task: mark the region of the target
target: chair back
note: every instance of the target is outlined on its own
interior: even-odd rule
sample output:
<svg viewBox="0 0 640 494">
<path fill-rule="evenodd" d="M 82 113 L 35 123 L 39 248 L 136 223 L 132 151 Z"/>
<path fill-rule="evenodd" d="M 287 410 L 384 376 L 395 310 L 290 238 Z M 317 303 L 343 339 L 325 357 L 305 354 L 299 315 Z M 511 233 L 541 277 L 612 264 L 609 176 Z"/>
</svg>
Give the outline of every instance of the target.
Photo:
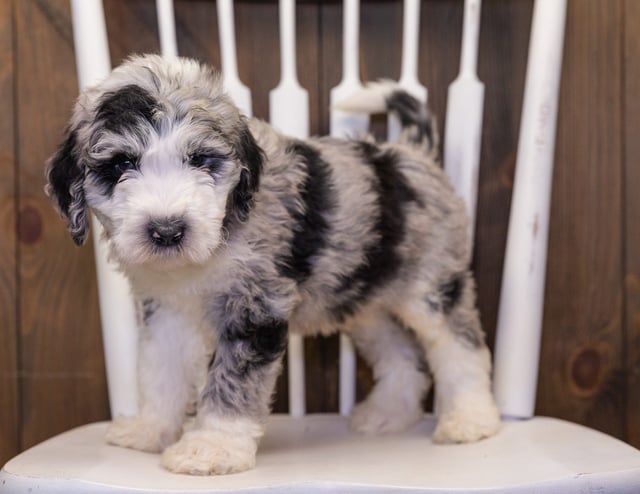
<svg viewBox="0 0 640 494">
<path fill-rule="evenodd" d="M 531 417 L 534 412 L 544 296 L 549 209 L 566 7 L 566 0 L 535 0 L 529 46 L 526 81 L 520 131 L 494 356 L 494 389 L 499 406 L 503 415 L 524 418 Z M 475 218 L 483 109 L 484 87 L 476 73 L 482 0 L 465 0 L 459 75 L 449 86 L 444 141 L 444 166 L 458 193 L 464 198 L 474 226 Z M 137 407 L 135 383 L 136 353 L 136 315 L 126 280 L 108 261 L 98 222 L 94 220 L 93 229 L 106 365 L 112 415 L 133 415 Z M 281 82 L 270 94 L 272 124 L 297 138 L 308 134 L 308 94 L 297 82 L 295 67 L 295 1 L 280 0 Z M 102 0 L 71 0 L 79 85 L 81 89 L 97 82 L 110 72 L 110 60 Z M 226 88 L 244 113 L 251 116 L 251 93 L 238 76 L 232 0 L 217 0 L 222 72 Z M 329 94 L 332 105 L 361 86 L 359 71 L 359 0 L 343 0 L 343 79 Z M 420 100 L 427 100 L 427 90 L 417 79 L 421 0 L 404 0 L 403 32 L 400 85 Z M 289 409 L 294 417 L 305 414 L 304 344 L 300 337 L 291 336 L 288 352 Z M 342 335 L 340 345 L 340 413 L 348 414 L 355 403 L 356 357 L 349 338 Z M 179 55 L 172 0 L 156 0 L 161 52 L 166 58 Z M 342 136 L 369 129 L 369 117 L 329 108 L 331 135 Z M 388 124 L 389 138 L 398 134 L 398 123 L 390 120 Z"/>
</svg>

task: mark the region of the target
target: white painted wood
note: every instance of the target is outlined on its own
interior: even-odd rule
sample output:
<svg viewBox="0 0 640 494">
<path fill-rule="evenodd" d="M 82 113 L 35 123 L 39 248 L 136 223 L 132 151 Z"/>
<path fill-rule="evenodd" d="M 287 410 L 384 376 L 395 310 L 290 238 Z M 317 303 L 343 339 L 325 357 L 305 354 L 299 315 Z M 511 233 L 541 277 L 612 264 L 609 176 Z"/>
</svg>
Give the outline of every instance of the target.
<svg viewBox="0 0 640 494">
<path fill-rule="evenodd" d="M 354 345 L 350 337 L 345 334 L 340 334 L 339 361 L 339 413 L 343 416 L 349 416 L 355 404 L 356 386 L 357 363 Z"/>
<path fill-rule="evenodd" d="M 339 137 L 353 136 L 367 131 L 369 127 L 369 116 L 366 114 L 346 112 L 335 108 L 337 102 L 362 89 L 359 73 L 359 27 L 360 5 L 359 0 L 345 0 L 343 14 L 343 72 L 341 82 L 330 91 L 330 132 L 332 136 Z"/>
<path fill-rule="evenodd" d="M 309 99 L 307 90 L 301 87 L 297 79 L 296 63 L 295 18 L 295 0 L 280 0 L 279 6 L 280 14 L 280 52 L 281 76 L 278 86 L 269 93 L 270 112 L 270 122 L 278 129 L 286 134 L 298 138 L 306 138 L 309 134 Z"/>
<path fill-rule="evenodd" d="M 398 85 L 422 102 L 426 103 L 428 95 L 427 88 L 419 82 L 418 73 L 418 59 L 420 35 L 420 0 L 405 0 L 403 4 L 403 34 L 401 64 L 401 73 Z M 392 141 L 397 139 L 400 133 L 400 124 L 396 116 L 389 115 L 387 132 L 388 140 Z"/>
<path fill-rule="evenodd" d="M 161 53 L 166 58 L 174 58 L 178 56 L 178 52 L 175 28 L 175 24 L 173 0 L 156 0 L 156 6 L 160 39 Z"/>
<path fill-rule="evenodd" d="M 241 82 L 238 74 L 236 52 L 235 26 L 234 21 L 233 4 L 233 0 L 220 0 L 216 1 L 218 17 L 218 24 L 220 35 L 220 50 L 223 79 L 225 89 L 242 112 L 248 116 L 252 116 L 252 108 L 251 93 L 248 87 Z"/>
<path fill-rule="evenodd" d="M 420 34 L 420 0 L 405 0 L 403 11 L 403 34 L 401 68 L 400 85 L 410 93 L 421 101 L 426 102 L 428 94 L 426 87 L 419 82 L 418 73 L 418 61 Z"/>
<path fill-rule="evenodd" d="M 496 341 L 494 389 L 500 410 L 504 415 L 516 417 L 532 417 L 535 406 L 544 297 L 548 228 L 559 88 L 566 12 L 566 0 L 536 0 L 534 6 L 521 125 L 501 292 Z"/>
<path fill-rule="evenodd" d="M 431 416 L 407 433 L 371 437 L 350 432 L 347 419 L 334 415 L 311 415 L 298 419 L 280 415 L 271 417 L 258 451 L 256 469 L 244 473 L 213 477 L 203 477 L 171 474 L 159 467 L 159 456 L 106 445 L 103 440 L 106 423 L 98 423 L 75 429 L 43 443 L 11 460 L 0 474 L 0 491 L 13 493 L 44 492 L 51 494 L 90 494 L 115 492 L 129 494 L 179 492 L 183 493 L 262 492 L 300 494 L 336 492 L 343 493 L 449 493 L 486 492 L 520 494 L 559 494 L 585 493 L 636 494 L 640 491 L 640 451 L 607 435 L 564 421 L 540 417 L 526 421 L 506 422 L 500 435 L 477 443 L 462 445 L 435 445 L 429 440 L 436 423 Z"/>
<path fill-rule="evenodd" d="M 335 107 L 338 102 L 363 88 L 359 74 L 359 27 L 360 5 L 359 0 L 345 0 L 343 15 L 343 77 L 339 85 L 333 88 L 330 93 L 330 134 L 335 137 L 357 136 L 367 131 L 369 127 L 369 115 L 364 113 L 357 113 L 340 110 Z M 349 336 L 342 334 L 340 338 L 339 403 L 340 415 L 349 415 L 355 403 L 356 363 L 355 350 Z"/>
<path fill-rule="evenodd" d="M 112 416 L 123 415 L 134 415 L 137 411 L 137 381 L 136 372 L 137 350 L 137 325 L 134 305 L 128 281 L 108 259 L 108 247 L 102 239 L 102 226 L 92 215 L 92 224 L 100 311 L 110 405 Z M 80 90 L 95 84 L 108 75 L 111 68 L 102 0 L 71 0 L 71 9 L 79 86 Z"/>
<path fill-rule="evenodd" d="M 306 412 L 306 396 L 305 373 L 304 339 L 301 335 L 293 334 L 289 334 L 287 362 L 288 368 L 289 414 L 296 418 L 304 416 Z"/>
<path fill-rule="evenodd" d="M 464 199 L 470 219 L 470 233 L 472 239 L 475 232 L 477 194 L 483 115 L 484 85 L 478 78 L 476 73 L 481 6 L 481 0 L 465 0 L 464 9 L 462 45 L 459 74 L 448 90 L 444 150 L 444 167 L 457 193 Z"/>
<path fill-rule="evenodd" d="M 297 79 L 295 40 L 295 0 L 279 0 L 281 71 L 281 78 L 277 87 L 269 93 L 270 115 L 270 121 L 272 125 L 284 133 L 297 138 L 307 138 L 309 133 L 309 101 L 308 92 L 301 87 Z M 289 413 L 296 418 L 304 415 L 306 410 L 305 389 L 304 344 L 302 336 L 290 333 L 288 347 L 288 367 Z"/>
<path fill-rule="evenodd" d="M 77 70 L 79 89 L 82 90 L 98 83 L 110 73 L 111 69 L 107 35 L 102 0 L 71 0 L 71 9 Z"/>
</svg>

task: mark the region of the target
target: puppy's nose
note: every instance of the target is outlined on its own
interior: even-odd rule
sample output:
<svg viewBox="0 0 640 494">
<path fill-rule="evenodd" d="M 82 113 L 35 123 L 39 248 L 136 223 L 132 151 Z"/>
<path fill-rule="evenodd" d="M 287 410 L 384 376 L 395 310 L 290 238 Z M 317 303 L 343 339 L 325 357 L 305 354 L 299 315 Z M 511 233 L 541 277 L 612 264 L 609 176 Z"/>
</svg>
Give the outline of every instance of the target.
<svg viewBox="0 0 640 494">
<path fill-rule="evenodd" d="M 173 218 L 167 218 L 169 219 L 155 220 L 151 221 L 148 226 L 148 232 L 152 242 L 158 246 L 167 247 L 177 246 L 183 241 L 186 228 L 185 222 L 179 219 Z"/>
</svg>

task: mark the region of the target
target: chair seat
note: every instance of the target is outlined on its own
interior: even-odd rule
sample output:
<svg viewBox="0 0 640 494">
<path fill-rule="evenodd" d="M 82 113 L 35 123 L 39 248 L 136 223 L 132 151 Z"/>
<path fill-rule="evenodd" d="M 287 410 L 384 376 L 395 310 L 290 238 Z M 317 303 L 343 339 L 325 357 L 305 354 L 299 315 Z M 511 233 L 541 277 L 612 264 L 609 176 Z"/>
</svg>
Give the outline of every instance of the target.
<svg viewBox="0 0 640 494">
<path fill-rule="evenodd" d="M 408 433 L 373 437 L 363 436 L 350 431 L 346 418 L 323 414 L 296 419 L 282 415 L 272 416 L 258 453 L 256 469 L 248 472 L 218 477 L 197 477 L 172 474 L 159 467 L 159 456 L 106 445 L 103 438 L 107 422 L 90 424 L 65 432 L 26 451 L 7 463 L 0 474 L 0 491 L 13 493 L 30 492 L 64 493 L 219 492 L 256 492 L 259 488 L 271 492 L 303 493 L 335 491 L 343 493 L 390 492 L 468 492 L 473 489 L 495 492 L 537 493 L 606 492 L 637 494 L 640 490 L 640 451 L 614 438 L 581 426 L 556 419 L 540 417 L 524 421 L 505 422 L 503 429 L 496 437 L 468 445 L 435 445 L 429 439 L 436 423 L 430 415 Z"/>
</svg>

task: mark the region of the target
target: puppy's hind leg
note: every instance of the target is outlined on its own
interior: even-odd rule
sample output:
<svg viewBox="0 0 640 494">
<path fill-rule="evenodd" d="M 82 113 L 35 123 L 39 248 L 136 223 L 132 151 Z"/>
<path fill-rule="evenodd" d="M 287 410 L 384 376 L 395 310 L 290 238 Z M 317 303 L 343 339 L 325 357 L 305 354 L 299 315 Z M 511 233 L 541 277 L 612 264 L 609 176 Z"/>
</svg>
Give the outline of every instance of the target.
<svg viewBox="0 0 640 494">
<path fill-rule="evenodd" d="M 351 330 L 351 335 L 358 350 L 372 368 L 376 384 L 366 399 L 355 407 L 351 416 L 351 427 L 357 431 L 369 434 L 374 433 L 388 433 L 404 430 L 417 422 L 423 415 L 422 401 L 431 384 L 423 351 L 415 336 L 384 312 L 371 312 L 360 318 Z"/>
<path fill-rule="evenodd" d="M 440 285 L 436 293 L 422 294 L 408 300 L 397 314 L 408 326 L 414 329 L 425 350 L 428 362 L 434 376 L 438 422 L 433 438 L 436 443 L 467 443 L 494 435 L 500 429 L 500 415 L 491 391 L 491 359 L 480 325 L 479 316 L 475 306 L 475 292 L 473 280 L 469 273 L 461 273 L 450 278 Z"/>
</svg>

